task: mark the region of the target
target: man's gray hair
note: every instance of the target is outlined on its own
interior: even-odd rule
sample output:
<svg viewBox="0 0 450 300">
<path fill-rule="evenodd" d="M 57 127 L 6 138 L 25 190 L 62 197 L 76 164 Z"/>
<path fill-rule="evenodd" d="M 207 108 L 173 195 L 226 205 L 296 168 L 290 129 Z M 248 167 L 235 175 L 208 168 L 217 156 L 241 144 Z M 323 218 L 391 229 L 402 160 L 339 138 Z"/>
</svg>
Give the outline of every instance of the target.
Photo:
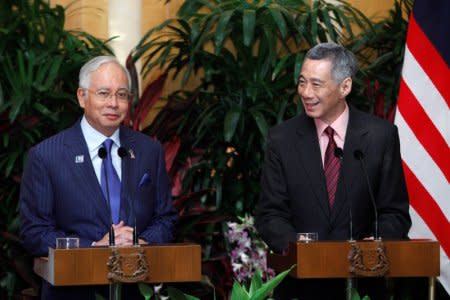
<svg viewBox="0 0 450 300">
<path fill-rule="evenodd" d="M 114 56 L 98 56 L 93 58 L 83 65 L 80 71 L 79 76 L 79 87 L 85 89 L 89 88 L 91 74 L 95 71 L 102 65 L 108 63 L 114 63 L 118 65 L 123 70 L 127 77 L 128 81 L 128 89 L 131 90 L 131 78 L 129 73 L 127 69 L 121 64 L 119 62 Z"/>
<path fill-rule="evenodd" d="M 334 81 L 340 84 L 345 78 L 354 76 L 358 70 L 357 61 L 353 53 L 342 46 L 331 42 L 326 43 L 321 43 L 315 46 L 308 51 L 304 59 L 319 60 L 325 59 L 328 60 L 332 63 L 332 67 L 331 74 Z"/>
</svg>

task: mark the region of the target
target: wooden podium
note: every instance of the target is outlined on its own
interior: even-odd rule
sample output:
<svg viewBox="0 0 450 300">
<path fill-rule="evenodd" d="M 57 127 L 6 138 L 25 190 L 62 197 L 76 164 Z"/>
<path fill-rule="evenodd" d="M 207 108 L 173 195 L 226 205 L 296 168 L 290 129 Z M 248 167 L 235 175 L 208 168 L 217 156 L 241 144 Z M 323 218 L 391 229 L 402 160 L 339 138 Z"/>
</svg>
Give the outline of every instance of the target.
<svg viewBox="0 0 450 300">
<path fill-rule="evenodd" d="M 112 249 L 108 247 L 93 247 L 89 248 L 65 249 L 57 249 L 49 248 L 49 256 L 44 258 L 36 258 L 34 262 L 34 272 L 54 286 L 95 285 L 105 285 L 109 284 L 107 263 L 112 253 Z M 192 244 L 169 244 L 165 245 L 152 245 L 140 246 L 145 254 L 148 267 L 146 279 L 142 282 L 152 283 L 175 282 L 192 282 L 201 280 L 201 246 Z M 138 247 L 117 247 L 118 251 L 123 255 L 133 255 Z"/>
<path fill-rule="evenodd" d="M 279 272 L 289 269 L 292 265 L 296 264 L 296 268 L 291 271 L 290 275 L 296 278 L 349 278 L 360 277 L 350 271 L 351 265 L 349 258 L 349 254 L 352 249 L 352 242 L 346 241 L 320 241 L 307 243 L 302 242 L 290 243 L 287 255 L 269 254 L 267 259 L 268 266 Z M 439 243 L 435 241 L 425 240 L 409 240 L 407 241 L 383 241 L 386 256 L 388 263 L 388 268 L 384 276 L 389 277 L 429 277 L 429 295 L 430 299 L 434 299 L 435 279 L 440 273 L 440 262 Z M 354 243 L 362 247 L 375 242 L 371 241 L 359 241 Z"/>
</svg>

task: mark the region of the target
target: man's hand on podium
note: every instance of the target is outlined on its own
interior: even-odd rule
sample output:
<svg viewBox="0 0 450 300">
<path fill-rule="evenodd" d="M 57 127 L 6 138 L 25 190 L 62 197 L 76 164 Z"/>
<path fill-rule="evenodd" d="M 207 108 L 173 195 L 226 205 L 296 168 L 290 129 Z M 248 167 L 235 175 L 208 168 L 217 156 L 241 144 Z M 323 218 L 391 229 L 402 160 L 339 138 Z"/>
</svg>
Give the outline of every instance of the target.
<svg viewBox="0 0 450 300">
<path fill-rule="evenodd" d="M 114 224 L 112 225 L 114 230 L 115 240 L 115 245 L 118 246 L 132 246 L 133 244 L 133 228 L 129 226 L 125 225 L 124 221 L 120 221 L 118 224 Z M 101 240 L 94 242 L 92 246 L 108 246 L 109 244 L 109 233 L 106 233 L 104 237 Z M 139 244 L 147 244 L 145 240 L 139 239 Z"/>
</svg>

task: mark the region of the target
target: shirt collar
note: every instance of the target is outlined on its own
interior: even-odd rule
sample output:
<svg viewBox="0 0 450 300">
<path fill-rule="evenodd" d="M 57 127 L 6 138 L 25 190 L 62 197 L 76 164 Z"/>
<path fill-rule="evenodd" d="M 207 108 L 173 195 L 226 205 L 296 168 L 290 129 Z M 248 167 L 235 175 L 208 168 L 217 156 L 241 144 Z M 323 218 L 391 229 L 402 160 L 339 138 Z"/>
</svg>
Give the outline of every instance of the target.
<svg viewBox="0 0 450 300">
<path fill-rule="evenodd" d="M 341 114 L 333 123 L 329 124 L 328 124 L 321 120 L 317 118 L 314 119 L 315 125 L 316 125 L 317 135 L 320 136 L 323 134 L 325 134 L 324 131 L 328 126 L 332 127 L 335 132 L 335 137 L 337 136 L 341 141 L 345 141 L 345 139 L 346 131 L 349 119 L 349 108 L 346 102 L 345 104 L 345 108 L 343 112 Z"/>
<path fill-rule="evenodd" d="M 120 147 L 120 141 L 119 134 L 120 130 L 119 128 L 109 137 L 106 136 L 101 133 L 91 126 L 87 121 L 84 115 L 80 123 L 81 129 L 87 144 L 89 152 L 97 151 L 101 146 L 104 141 L 108 138 L 112 139 L 115 145 L 116 143 L 117 147 Z"/>
</svg>

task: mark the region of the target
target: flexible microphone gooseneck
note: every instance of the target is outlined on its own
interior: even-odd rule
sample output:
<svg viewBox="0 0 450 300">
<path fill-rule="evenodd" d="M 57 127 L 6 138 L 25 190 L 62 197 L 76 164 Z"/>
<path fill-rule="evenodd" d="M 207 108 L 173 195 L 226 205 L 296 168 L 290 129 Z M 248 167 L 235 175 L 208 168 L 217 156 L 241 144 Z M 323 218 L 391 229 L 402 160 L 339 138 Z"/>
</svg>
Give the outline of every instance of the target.
<svg viewBox="0 0 450 300">
<path fill-rule="evenodd" d="M 134 203 L 133 198 L 131 195 L 131 191 L 129 187 L 129 181 L 127 177 L 127 194 L 130 200 L 131 211 L 134 223 L 133 228 L 133 245 L 138 245 L 137 228 L 136 214 L 134 208 Z M 127 150 L 123 147 L 119 147 L 118 150 L 118 155 L 121 159 L 125 158 L 129 155 L 128 154 Z M 123 173 L 127 174 L 127 171 Z"/>
<path fill-rule="evenodd" d="M 115 246 L 115 235 L 114 231 L 113 224 L 111 209 L 109 191 L 109 186 L 108 175 L 105 167 L 103 173 L 104 173 L 106 184 L 106 195 L 108 207 L 109 216 L 110 220 L 109 241 L 109 246 Z M 98 156 L 103 160 L 105 159 L 107 155 L 107 150 L 103 147 L 101 147 L 98 151 Z"/>
<path fill-rule="evenodd" d="M 340 169 L 343 187 L 344 187 L 344 194 L 345 200 L 349 202 L 349 234 L 350 238 L 349 239 L 350 241 L 354 241 L 353 234 L 353 223 L 352 208 L 352 204 L 351 199 L 348 198 L 347 187 L 345 183 L 345 179 L 343 169 L 343 152 L 342 148 L 336 147 L 334 153 L 335 156 L 340 160 L 341 164 L 341 169 Z"/>
<path fill-rule="evenodd" d="M 369 191 L 370 200 L 371 200 L 374 211 L 375 221 L 375 240 L 380 240 L 378 230 L 379 230 L 378 225 L 378 215 L 377 208 L 373 191 L 364 161 L 364 155 L 362 151 L 358 149 L 354 151 L 354 157 L 358 160 L 359 160 L 361 164 L 361 168 L 365 176 L 366 181 Z"/>
</svg>

